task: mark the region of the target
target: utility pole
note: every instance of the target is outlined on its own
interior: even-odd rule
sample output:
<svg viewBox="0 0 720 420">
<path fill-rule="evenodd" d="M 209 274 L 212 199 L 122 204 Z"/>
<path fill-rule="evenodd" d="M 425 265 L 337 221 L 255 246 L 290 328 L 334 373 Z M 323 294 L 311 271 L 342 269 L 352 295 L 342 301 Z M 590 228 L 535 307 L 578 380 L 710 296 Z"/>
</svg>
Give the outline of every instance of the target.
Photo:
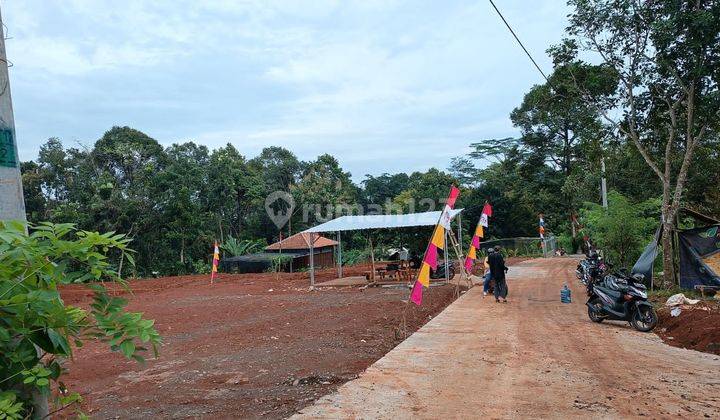
<svg viewBox="0 0 720 420">
<path fill-rule="evenodd" d="M 7 57 L 6 55 L 4 26 L 0 12 L 0 220 L 15 220 L 26 221 L 26 217 L 19 158 L 15 134 L 14 116 L 11 97 Z M 37 389 L 26 390 L 32 402 L 33 408 L 32 419 L 43 419 L 49 417 L 49 408 L 48 399 Z M 39 356 L 42 351 L 35 345 L 36 350 Z"/>
<path fill-rule="evenodd" d="M 5 37 L 1 14 L 0 17 L 0 220 L 26 220 L 22 183 L 20 168 L 20 163 L 15 135 L 15 129 L 8 70 L 8 62 L 6 56 Z"/>
<path fill-rule="evenodd" d="M 602 156 L 601 161 L 601 185 L 602 201 L 602 205 L 606 210 L 608 207 L 607 191 L 606 176 L 605 178 L 606 171 L 604 159 Z"/>
</svg>

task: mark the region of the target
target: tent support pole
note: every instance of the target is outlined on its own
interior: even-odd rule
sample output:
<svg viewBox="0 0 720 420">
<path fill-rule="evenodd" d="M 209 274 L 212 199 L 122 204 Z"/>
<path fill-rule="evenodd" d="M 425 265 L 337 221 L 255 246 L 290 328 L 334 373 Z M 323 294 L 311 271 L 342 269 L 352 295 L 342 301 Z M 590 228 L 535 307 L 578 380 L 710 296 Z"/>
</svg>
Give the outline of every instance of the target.
<svg viewBox="0 0 720 420">
<path fill-rule="evenodd" d="M 343 275 L 342 270 L 342 253 L 341 236 L 341 232 L 339 231 L 336 233 L 337 237 L 337 243 L 338 241 L 337 250 L 337 264 L 338 278 L 342 278 Z"/>
<path fill-rule="evenodd" d="M 445 229 L 444 236 L 444 255 L 445 277 L 446 281 L 448 284 L 450 280 L 449 275 L 448 246 L 448 231 L 449 230 Z"/>
<path fill-rule="evenodd" d="M 375 279 L 375 266 L 374 249 L 372 241 L 371 233 L 369 233 L 368 238 L 370 250 L 371 262 L 371 279 L 374 283 Z"/>
<path fill-rule="evenodd" d="M 461 270 L 461 276 L 468 284 L 468 288 L 473 288 L 473 283 L 470 277 L 470 273 L 465 269 L 464 264 L 463 257 L 464 259 L 464 254 L 460 250 L 459 244 L 455 242 L 454 236 L 450 235 L 450 239 L 453 247 L 456 253 L 457 261 Z M 459 286 L 460 284 L 458 280 L 456 290 L 459 296 Z"/>
<path fill-rule="evenodd" d="M 314 235 L 312 232 L 310 235 L 310 289 L 313 290 L 315 285 L 315 281 L 314 258 Z"/>
<path fill-rule="evenodd" d="M 462 224 L 461 213 L 458 213 L 457 217 L 458 221 L 458 242 L 461 254 L 463 253 L 462 244 L 463 244 L 462 237 Z"/>
</svg>

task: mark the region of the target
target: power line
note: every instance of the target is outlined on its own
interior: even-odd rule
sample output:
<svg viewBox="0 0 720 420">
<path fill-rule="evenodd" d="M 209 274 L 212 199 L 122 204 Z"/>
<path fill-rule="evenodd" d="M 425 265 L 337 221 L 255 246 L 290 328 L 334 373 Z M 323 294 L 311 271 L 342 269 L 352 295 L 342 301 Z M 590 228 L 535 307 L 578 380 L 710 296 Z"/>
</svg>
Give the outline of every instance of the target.
<svg viewBox="0 0 720 420">
<path fill-rule="evenodd" d="M 488 0 L 520 46 L 528 57 L 550 86 L 554 89 L 555 88 L 546 75 L 523 44 L 515 32 L 492 0 Z M 601 187 L 602 193 L 603 205 L 606 209 L 607 207 L 605 168 L 604 158 L 601 162 L 602 166 L 602 172 Z M 581 94 L 581 100 L 591 107 L 595 108 L 599 113 L 600 107 L 592 101 Z"/>
<path fill-rule="evenodd" d="M 491 4 L 506 26 L 512 34 L 525 53 L 532 62 L 536 68 L 550 85 L 553 86 L 546 75 L 523 44 L 510 25 L 492 0 L 488 0 Z"/>
</svg>

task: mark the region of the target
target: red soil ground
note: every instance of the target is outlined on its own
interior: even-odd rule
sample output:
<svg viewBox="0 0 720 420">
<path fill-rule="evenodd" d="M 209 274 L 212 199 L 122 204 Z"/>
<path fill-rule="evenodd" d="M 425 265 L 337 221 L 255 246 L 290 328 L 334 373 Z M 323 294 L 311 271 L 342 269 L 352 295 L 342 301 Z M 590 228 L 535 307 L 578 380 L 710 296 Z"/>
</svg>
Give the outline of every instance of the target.
<svg viewBox="0 0 720 420">
<path fill-rule="evenodd" d="M 701 302 L 695 305 L 682 305 L 680 316 L 672 317 L 669 308 L 664 307 L 658 310 L 659 322 L 655 332 L 669 345 L 720 355 L 720 310 L 720 303 L 714 302 Z"/>
<path fill-rule="evenodd" d="M 280 274 L 279 279 L 273 274 L 220 275 L 215 285 L 209 285 L 208 276 L 185 276 L 131 281 L 132 295 L 113 287 L 129 299 L 129 310 L 141 312 L 154 320 L 163 340 L 160 357 L 140 365 L 108 350 L 102 343 L 90 342 L 76 351 L 75 360 L 67 363 L 66 386 L 84 396 L 83 410 L 94 418 L 227 417 L 239 418 L 258 417 L 285 418 L 353 378 L 399 343 L 396 331 L 401 319 L 408 293 L 408 289 L 370 288 L 366 290 L 346 288 L 309 291 L 307 273 Z M 413 332 L 454 300 L 454 286 L 447 285 L 430 288 L 421 307 L 408 306 L 407 327 Z M 84 306 L 89 302 L 90 293 L 80 286 L 71 286 L 61 291 L 66 303 Z M 335 277 L 334 270 L 318 270 L 317 282 Z M 359 266 L 345 268 L 346 275 L 360 275 L 368 267 Z"/>
</svg>

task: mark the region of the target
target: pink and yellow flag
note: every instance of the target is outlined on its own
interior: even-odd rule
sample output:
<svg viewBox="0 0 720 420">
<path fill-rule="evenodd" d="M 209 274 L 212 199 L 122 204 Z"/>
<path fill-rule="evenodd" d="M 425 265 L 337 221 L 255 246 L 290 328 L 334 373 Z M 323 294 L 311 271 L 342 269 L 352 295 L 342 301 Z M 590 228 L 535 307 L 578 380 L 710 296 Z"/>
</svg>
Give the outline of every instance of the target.
<svg viewBox="0 0 720 420">
<path fill-rule="evenodd" d="M 437 225 L 436 225 L 432 236 L 423 259 L 423 261 L 411 293 L 410 300 L 417 305 L 422 304 L 422 297 L 423 287 L 429 287 L 430 283 L 430 269 L 437 270 L 438 249 L 443 249 L 445 245 L 445 230 L 449 229 L 449 225 L 451 218 L 450 210 L 452 210 L 459 195 L 460 190 L 454 186 L 452 186 L 447 200 Z"/>
<path fill-rule="evenodd" d="M 212 266 L 211 275 L 211 284 L 213 283 L 215 278 L 217 274 L 219 261 L 219 249 L 217 241 L 215 241 L 214 246 L 214 250 Z"/>
<path fill-rule="evenodd" d="M 481 216 L 471 241 L 470 247 L 465 262 L 465 269 L 469 274 L 472 269 L 474 262 L 477 258 L 477 249 L 479 249 L 481 240 L 484 236 L 484 228 L 488 226 L 489 217 L 492 217 L 492 208 L 489 203 L 485 203 Z"/>
</svg>

